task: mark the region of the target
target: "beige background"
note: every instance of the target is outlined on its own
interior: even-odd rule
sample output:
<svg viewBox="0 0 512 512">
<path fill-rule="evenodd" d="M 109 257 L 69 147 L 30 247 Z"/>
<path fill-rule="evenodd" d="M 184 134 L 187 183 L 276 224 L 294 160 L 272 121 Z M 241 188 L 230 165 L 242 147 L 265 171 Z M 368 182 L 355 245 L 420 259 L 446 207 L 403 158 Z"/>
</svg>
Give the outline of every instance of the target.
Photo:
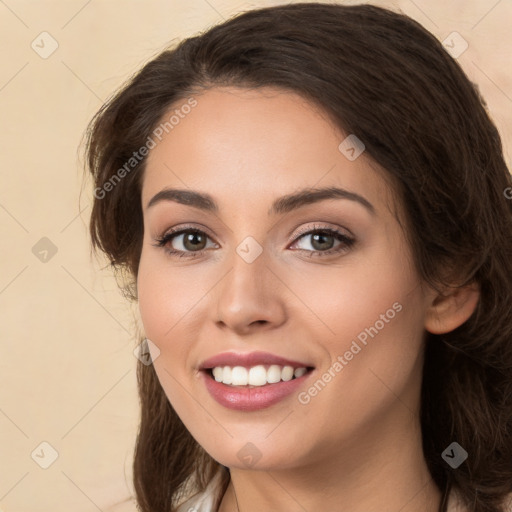
<svg viewBox="0 0 512 512">
<path fill-rule="evenodd" d="M 90 259 L 87 227 L 92 193 L 88 182 L 79 200 L 83 167 L 76 153 L 86 123 L 116 87 L 167 43 L 196 33 L 243 9 L 279 4 L 275 1 L 239 2 L 232 0 L 110 0 L 36 1 L 0 0 L 0 109 L 2 125 L 1 147 L 0 226 L 2 243 L 0 281 L 1 338 L 0 379 L 0 509 L 5 512 L 134 511 L 135 506 L 127 501 L 132 491 L 131 461 L 138 416 L 134 350 L 136 343 L 134 316 L 103 263 Z M 374 2 L 399 9 L 412 16 L 442 40 L 456 30 L 470 45 L 458 59 L 471 78 L 478 83 L 503 137 L 507 156 L 512 143 L 512 42 L 510 34 L 512 3 L 506 0 L 445 1 L 405 0 Z M 46 30 L 58 44 L 58 49 L 46 58 L 39 55 L 52 49 L 50 36 L 38 36 Z M 51 462 L 52 448 L 40 443 L 47 442 L 59 456 L 46 470 L 39 465 Z M 38 242 L 46 236 L 58 251 L 53 255 L 47 241 Z"/>
</svg>

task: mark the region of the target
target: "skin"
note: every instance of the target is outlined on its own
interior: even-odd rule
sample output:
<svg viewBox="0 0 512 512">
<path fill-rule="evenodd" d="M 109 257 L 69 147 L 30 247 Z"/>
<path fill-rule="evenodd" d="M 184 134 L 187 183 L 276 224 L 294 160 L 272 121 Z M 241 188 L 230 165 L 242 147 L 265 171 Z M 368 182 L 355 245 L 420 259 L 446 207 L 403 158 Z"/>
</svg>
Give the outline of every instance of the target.
<svg viewBox="0 0 512 512">
<path fill-rule="evenodd" d="M 293 93 L 271 89 L 214 88 L 195 97 L 199 103 L 149 153 L 143 181 L 144 238 L 137 283 L 141 317 L 147 337 L 161 350 L 153 365 L 169 400 L 191 434 L 214 459 L 231 469 L 231 482 L 223 498 L 219 512 L 302 511 L 323 510 L 401 512 L 438 511 L 441 494 L 431 479 L 423 457 L 418 414 L 425 330 L 440 333 L 454 329 L 469 317 L 478 299 L 478 290 L 466 288 L 441 297 L 422 283 L 414 267 L 411 253 L 393 211 L 393 195 L 384 174 L 363 155 L 351 162 L 337 148 L 345 136 L 322 111 Z M 403 307 L 308 404 L 300 404 L 295 393 L 267 409 L 254 412 L 233 411 L 218 404 L 207 392 L 197 368 L 203 360 L 224 351 L 250 352 L 258 349 L 312 364 L 316 368 L 300 391 L 307 391 L 366 328 L 372 327 L 395 302 Z M 366 198 L 375 207 L 373 214 L 356 201 L 330 198 L 284 214 L 269 216 L 267 212 L 273 200 L 303 187 L 339 186 Z M 203 254 L 192 258 L 172 256 L 154 242 L 169 229 L 190 224 L 206 233 Z M 211 194 L 220 207 L 216 214 L 168 200 L 147 208 L 148 201 L 163 188 L 190 189 Z M 355 243 L 336 254 L 315 257 L 310 251 L 319 250 L 310 233 L 298 237 L 299 230 L 337 228 L 355 238 Z M 250 265 L 236 253 L 237 246 L 249 235 L 257 240 L 264 252 Z M 258 462 L 250 468 L 236 454 L 249 441 L 262 453 Z M 167 247 L 194 253 L 180 234 Z M 325 239 L 334 249 L 341 245 L 334 237 Z"/>
</svg>

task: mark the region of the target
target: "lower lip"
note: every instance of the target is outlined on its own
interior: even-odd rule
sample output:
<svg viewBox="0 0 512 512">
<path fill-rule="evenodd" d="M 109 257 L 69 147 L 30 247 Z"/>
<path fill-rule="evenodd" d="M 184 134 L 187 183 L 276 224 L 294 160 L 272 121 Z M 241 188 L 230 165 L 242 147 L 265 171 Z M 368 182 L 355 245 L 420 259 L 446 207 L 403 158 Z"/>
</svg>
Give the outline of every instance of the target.
<svg viewBox="0 0 512 512">
<path fill-rule="evenodd" d="M 302 376 L 288 381 L 284 381 L 274 384 L 268 384 L 264 386 L 258 386 L 250 388 L 246 387 L 237 387 L 231 386 L 218 382 L 206 371 L 201 372 L 207 389 L 211 396 L 221 405 L 230 409 L 249 412 L 263 409 L 272 406 L 296 391 L 312 373 L 313 369 Z"/>
</svg>

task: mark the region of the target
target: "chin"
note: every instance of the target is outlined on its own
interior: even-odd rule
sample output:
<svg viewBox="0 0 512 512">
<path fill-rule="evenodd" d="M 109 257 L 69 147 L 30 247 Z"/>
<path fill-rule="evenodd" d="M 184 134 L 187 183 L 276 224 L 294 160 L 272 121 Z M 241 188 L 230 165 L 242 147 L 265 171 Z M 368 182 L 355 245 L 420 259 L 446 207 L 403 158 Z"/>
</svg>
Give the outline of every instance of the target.
<svg viewBox="0 0 512 512">
<path fill-rule="evenodd" d="M 252 441 L 247 440 L 247 438 L 243 440 L 234 438 L 226 446 L 220 447 L 217 444 L 211 451 L 209 446 L 203 445 L 204 448 L 212 458 L 224 466 L 234 469 L 263 471 L 268 470 L 279 470 L 292 468 L 299 464 L 298 454 L 296 452 L 296 445 L 291 445 L 288 447 L 282 445 L 274 446 L 270 443 L 260 443 L 256 440 Z"/>
</svg>

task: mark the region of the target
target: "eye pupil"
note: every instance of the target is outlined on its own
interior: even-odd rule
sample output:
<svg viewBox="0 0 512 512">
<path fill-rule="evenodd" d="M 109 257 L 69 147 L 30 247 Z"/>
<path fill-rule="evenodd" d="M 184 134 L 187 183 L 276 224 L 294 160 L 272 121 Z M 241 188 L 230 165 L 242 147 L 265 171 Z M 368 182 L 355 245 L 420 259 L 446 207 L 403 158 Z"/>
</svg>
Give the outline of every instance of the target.
<svg viewBox="0 0 512 512">
<path fill-rule="evenodd" d="M 312 245 L 315 249 L 316 250 L 322 250 L 329 249 L 333 247 L 333 236 L 325 233 L 319 233 L 312 235 Z M 330 243 L 325 243 L 325 238 L 330 239 Z"/>
<path fill-rule="evenodd" d="M 205 238 L 200 233 L 192 232 L 184 234 L 184 242 L 183 240 L 184 245 L 187 250 L 202 250 L 205 242 Z M 188 246 L 189 242 L 193 245 Z M 203 246 L 200 246 L 202 242 Z"/>
</svg>

